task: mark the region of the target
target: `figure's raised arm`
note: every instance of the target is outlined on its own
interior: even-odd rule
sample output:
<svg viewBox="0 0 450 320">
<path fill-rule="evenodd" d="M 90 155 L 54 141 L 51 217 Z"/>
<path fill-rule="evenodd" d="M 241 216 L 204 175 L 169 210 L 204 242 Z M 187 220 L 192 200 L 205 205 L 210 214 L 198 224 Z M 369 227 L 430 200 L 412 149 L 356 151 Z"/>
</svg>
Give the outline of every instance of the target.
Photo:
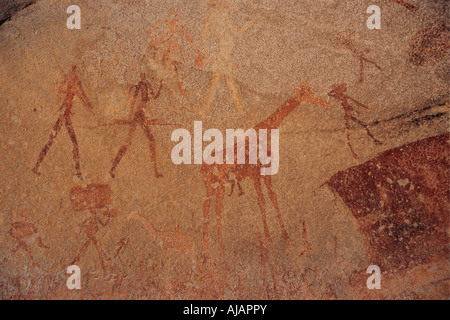
<svg viewBox="0 0 450 320">
<path fill-rule="evenodd" d="M 354 103 L 359 107 L 366 109 L 370 109 L 365 105 L 364 105 L 361 103 L 350 97 L 347 97 L 348 99 Z"/>
</svg>

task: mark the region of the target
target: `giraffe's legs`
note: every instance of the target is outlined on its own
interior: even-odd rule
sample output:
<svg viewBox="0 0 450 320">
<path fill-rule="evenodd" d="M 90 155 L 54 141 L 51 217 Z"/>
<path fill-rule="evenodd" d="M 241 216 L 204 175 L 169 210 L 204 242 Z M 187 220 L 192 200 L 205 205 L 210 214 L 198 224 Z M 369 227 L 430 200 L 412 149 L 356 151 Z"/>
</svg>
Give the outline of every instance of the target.
<svg viewBox="0 0 450 320">
<path fill-rule="evenodd" d="M 273 189 L 271 181 L 271 176 L 267 175 L 268 176 L 263 176 L 264 181 L 269 194 L 270 198 L 275 209 L 277 215 L 277 219 L 281 229 L 282 235 L 284 240 L 288 240 L 289 238 L 287 231 L 286 231 L 284 223 L 282 218 L 280 209 L 279 209 L 277 196 Z"/>
<path fill-rule="evenodd" d="M 257 195 L 258 201 L 258 205 L 260 209 L 263 223 L 264 232 L 266 237 L 271 244 L 273 242 L 272 241 L 270 233 L 267 222 L 266 206 L 264 197 L 261 185 L 261 181 L 259 176 L 253 178 L 254 185 Z"/>
</svg>

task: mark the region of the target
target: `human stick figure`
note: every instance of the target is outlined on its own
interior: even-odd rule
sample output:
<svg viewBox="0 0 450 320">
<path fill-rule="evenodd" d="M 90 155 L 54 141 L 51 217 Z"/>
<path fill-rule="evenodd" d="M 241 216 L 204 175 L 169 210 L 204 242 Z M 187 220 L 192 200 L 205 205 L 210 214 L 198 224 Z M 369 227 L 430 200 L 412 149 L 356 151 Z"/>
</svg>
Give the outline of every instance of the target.
<svg viewBox="0 0 450 320">
<path fill-rule="evenodd" d="M 164 73 L 167 73 L 169 81 L 173 82 L 174 86 L 167 86 L 174 94 L 178 94 L 184 97 L 189 104 L 192 105 L 186 93 L 186 87 L 179 72 L 180 59 L 186 61 L 185 49 L 182 43 L 184 39 L 197 55 L 194 62 L 199 67 L 202 67 L 204 58 L 200 51 L 195 44 L 187 29 L 182 23 L 179 18 L 178 12 L 174 8 L 168 10 L 168 18 L 163 22 L 157 22 L 150 28 L 149 33 L 151 40 L 148 49 L 154 59 L 162 64 L 164 68 Z M 158 30 L 164 25 L 168 28 L 155 34 L 153 33 Z"/>
<path fill-rule="evenodd" d="M 82 179 L 82 176 L 80 162 L 79 147 L 71 119 L 73 103 L 75 96 L 79 97 L 83 105 L 89 109 L 93 110 L 92 106 L 82 87 L 81 82 L 77 74 L 77 68 L 74 64 L 67 75 L 64 74 L 64 82 L 68 84 L 65 89 L 60 88 L 59 92 L 65 94 L 60 110 L 61 114 L 53 127 L 49 140 L 43 148 L 33 169 L 31 171 L 40 177 L 40 166 L 50 148 L 53 144 L 55 139 L 63 124 L 64 124 L 67 130 L 73 146 L 73 158 L 77 177 Z"/>
<path fill-rule="evenodd" d="M 381 71 L 384 69 L 375 62 L 366 58 L 366 54 L 370 53 L 370 49 L 360 50 L 355 43 L 354 38 L 354 32 L 345 31 L 340 33 L 339 33 L 337 38 L 334 44 L 335 48 L 340 49 L 345 49 L 350 51 L 354 56 L 358 57 L 360 65 L 359 80 L 360 84 L 364 82 L 364 69 L 366 64 L 371 64 L 377 69 Z"/>
<path fill-rule="evenodd" d="M 133 98 L 131 106 L 132 118 L 131 120 L 116 120 L 114 124 L 126 124 L 130 126 L 125 143 L 119 150 L 113 162 L 110 172 L 111 177 L 115 178 L 115 172 L 116 168 L 132 143 L 138 125 L 142 128 L 149 142 L 150 157 L 154 167 L 155 177 L 160 178 L 164 176 L 158 172 L 156 161 L 157 156 L 156 153 L 156 144 L 155 139 L 150 129 L 151 121 L 147 117 L 145 111 L 150 100 L 156 100 L 160 95 L 162 87 L 162 81 L 161 81 L 157 92 L 155 93 L 150 83 L 147 79 L 145 73 L 140 73 L 141 80 L 137 85 L 133 87 L 134 91 Z M 141 100 L 136 109 L 134 107 L 138 98 L 140 93 Z"/>
<path fill-rule="evenodd" d="M 256 20 L 247 21 L 244 26 L 239 29 L 232 23 L 229 11 L 229 6 L 225 0 L 210 0 L 210 4 L 211 8 L 208 16 L 204 22 L 202 33 L 202 44 L 206 50 L 206 40 L 211 39 L 217 39 L 217 47 L 218 51 L 213 58 L 212 67 L 213 77 L 208 91 L 205 98 L 201 111 L 202 116 L 211 106 L 215 95 L 219 87 L 222 78 L 224 78 L 237 112 L 243 115 L 242 101 L 236 84 L 234 80 L 234 73 L 236 68 L 232 63 L 232 54 L 237 40 L 252 26 L 256 24 Z"/>
<path fill-rule="evenodd" d="M 13 222 L 9 231 L 9 235 L 17 241 L 17 246 L 13 249 L 11 251 L 8 256 L 1 261 L 0 265 L 7 261 L 7 260 L 19 250 L 21 249 L 27 253 L 32 261 L 34 267 L 38 267 L 30 248 L 30 244 L 36 243 L 39 248 L 46 249 L 50 248 L 46 245 L 45 245 L 40 236 L 38 230 L 35 225 L 28 221 L 28 217 L 31 213 L 30 210 L 25 210 L 20 213 L 20 215 L 24 220 Z"/>
<path fill-rule="evenodd" d="M 80 224 L 80 234 L 83 230 L 87 238 L 87 239 L 79 251 L 76 257 L 72 260 L 71 265 L 76 264 L 89 246 L 91 244 L 93 244 L 98 254 L 103 271 L 106 272 L 106 267 L 104 261 L 104 254 L 100 243 L 97 238 L 97 234 L 100 230 L 108 225 L 112 218 L 116 217 L 118 214 L 117 210 L 109 210 L 108 206 L 111 202 L 111 190 L 108 185 L 94 184 L 90 184 L 85 187 L 81 186 L 76 186 L 71 189 L 70 195 L 74 210 L 80 212 L 88 210 L 91 215 Z M 106 217 L 106 221 L 103 221 L 97 214 L 97 209 L 103 209 L 102 213 Z"/>
<path fill-rule="evenodd" d="M 356 107 L 368 109 L 368 107 L 350 97 L 346 94 L 347 90 L 346 84 L 334 84 L 331 88 L 332 90 L 327 95 L 334 98 L 340 102 L 344 110 L 344 115 L 346 130 L 347 144 L 352 154 L 355 159 L 359 159 L 358 155 L 354 151 L 351 144 L 350 135 L 350 129 L 351 121 L 363 127 L 366 131 L 368 135 L 373 141 L 377 145 L 383 144 L 374 137 L 369 129 L 369 125 L 358 119 L 356 117 L 354 114 L 355 111 L 358 115 L 360 113 L 354 110 L 354 107 L 350 103 L 354 103 Z"/>
</svg>

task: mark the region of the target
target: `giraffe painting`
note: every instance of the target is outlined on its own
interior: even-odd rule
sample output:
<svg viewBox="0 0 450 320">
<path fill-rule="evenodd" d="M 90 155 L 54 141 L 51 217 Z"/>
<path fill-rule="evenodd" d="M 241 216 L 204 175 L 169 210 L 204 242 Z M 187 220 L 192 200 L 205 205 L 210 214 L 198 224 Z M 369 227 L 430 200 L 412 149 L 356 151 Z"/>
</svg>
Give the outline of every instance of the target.
<svg viewBox="0 0 450 320">
<path fill-rule="evenodd" d="M 272 185 L 271 175 L 260 175 L 261 169 L 264 166 L 259 159 L 256 165 L 247 164 L 208 164 L 204 163 L 201 168 L 201 172 L 206 190 L 207 198 L 203 204 L 203 216 L 204 220 L 203 231 L 203 253 L 206 258 L 209 247 L 209 222 L 210 210 L 213 200 L 215 200 L 214 209 L 216 214 L 218 230 L 219 246 L 221 252 L 224 248 L 224 244 L 222 232 L 222 216 L 224 207 L 223 203 L 225 194 L 225 189 L 228 184 L 231 184 L 233 189 L 236 182 L 240 190 L 240 194 L 244 195 L 239 183 L 248 178 L 252 181 L 257 195 L 257 201 L 261 214 L 265 236 L 271 244 L 272 240 L 267 221 L 267 215 L 266 200 L 263 192 L 261 180 L 263 180 L 273 206 L 276 212 L 277 218 L 282 234 L 283 239 L 288 241 L 289 237 L 283 221 L 278 203 L 278 199 Z M 289 115 L 303 102 L 315 105 L 319 105 L 325 108 L 331 108 L 330 103 L 313 93 L 309 84 L 303 82 L 299 89 L 295 89 L 293 96 L 267 118 L 252 128 L 258 130 L 264 129 L 269 130 L 279 128 L 284 119 Z M 247 144 L 246 153 L 249 153 Z M 235 150 L 238 145 L 234 145 Z"/>
</svg>

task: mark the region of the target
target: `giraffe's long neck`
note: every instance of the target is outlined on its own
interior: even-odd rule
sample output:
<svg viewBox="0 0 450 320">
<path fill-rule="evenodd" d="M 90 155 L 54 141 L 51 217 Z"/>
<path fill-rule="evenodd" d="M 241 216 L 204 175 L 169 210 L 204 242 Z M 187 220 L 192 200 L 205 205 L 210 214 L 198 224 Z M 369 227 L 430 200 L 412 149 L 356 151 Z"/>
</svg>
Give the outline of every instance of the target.
<svg viewBox="0 0 450 320">
<path fill-rule="evenodd" d="M 292 97 L 281 106 L 266 119 L 255 126 L 254 129 L 258 130 L 261 129 L 267 129 L 267 130 L 280 128 L 279 127 L 285 118 L 301 103 L 301 99 L 297 96 Z"/>
</svg>

